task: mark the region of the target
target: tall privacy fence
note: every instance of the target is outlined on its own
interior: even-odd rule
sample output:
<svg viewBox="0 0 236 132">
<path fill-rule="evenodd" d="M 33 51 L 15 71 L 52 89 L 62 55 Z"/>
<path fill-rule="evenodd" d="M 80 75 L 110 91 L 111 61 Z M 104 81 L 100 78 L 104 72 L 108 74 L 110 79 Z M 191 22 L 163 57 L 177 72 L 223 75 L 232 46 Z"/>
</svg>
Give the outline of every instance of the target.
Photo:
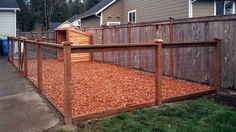
<svg viewBox="0 0 236 132">
<path fill-rule="evenodd" d="M 225 16 L 203 17 L 187 19 L 171 19 L 168 21 L 160 21 L 147 23 L 143 23 L 128 25 L 124 25 L 108 27 L 102 27 L 90 29 L 85 30 L 93 34 L 93 45 L 100 44 L 131 43 L 145 43 L 152 42 L 156 38 L 160 38 L 164 40 L 164 43 L 175 42 L 182 42 L 189 41 L 193 42 L 202 41 L 209 41 L 214 38 L 218 38 L 222 39 L 221 50 L 221 87 L 226 88 L 235 88 L 236 84 L 236 56 L 235 52 L 236 48 L 236 15 L 228 15 L 230 16 Z M 200 65 L 199 60 L 204 57 L 204 62 L 210 62 L 209 58 L 204 56 L 207 56 L 207 50 L 201 49 L 192 49 L 190 48 L 188 49 L 171 50 L 165 54 L 167 55 L 174 56 L 178 61 L 173 61 L 173 59 L 169 58 L 169 62 L 172 66 L 176 66 L 179 61 L 184 61 L 184 60 L 178 57 L 179 53 L 188 55 L 196 57 L 185 67 L 190 67 L 194 65 L 199 65 L 195 68 L 193 68 L 191 72 L 195 72 L 199 70 L 202 70 L 207 72 L 211 71 L 208 65 Z M 168 68 L 163 72 L 172 76 L 179 77 L 186 76 L 186 73 L 178 72 L 178 70 L 174 68 Z M 148 71 L 153 72 L 154 67 L 150 67 L 147 60 L 147 62 L 143 62 L 135 67 Z M 148 54 L 141 52 L 137 53 L 146 57 L 146 58 L 150 57 Z M 109 55 L 102 54 L 100 58 L 101 59 L 105 60 Z M 206 76 L 205 80 L 210 78 Z"/>
<path fill-rule="evenodd" d="M 117 43 L 143 43 L 152 42 L 156 38 L 160 38 L 164 40 L 164 43 L 175 42 L 182 42 L 189 41 L 193 42 L 202 41 L 209 41 L 214 38 L 218 38 L 222 39 L 221 50 L 221 87 L 226 88 L 235 88 L 236 84 L 236 44 L 236 15 L 232 15 L 228 16 L 204 17 L 197 18 L 187 19 L 171 19 L 168 21 L 155 22 L 145 23 L 130 25 L 123 25 L 112 27 L 103 27 L 86 30 L 93 34 L 93 44 L 101 44 L 106 43 L 110 44 Z M 181 68 L 191 67 L 194 65 L 198 65 L 197 67 L 193 68 L 190 72 L 204 71 L 207 72 L 211 71 L 208 65 L 200 65 L 199 61 L 209 62 L 209 58 L 205 56 L 208 54 L 206 49 L 180 49 L 172 50 L 167 53 L 174 57 L 176 61 L 173 61 L 173 59 L 169 58 L 169 62 L 172 66 L 178 65 L 179 61 L 184 61 L 184 58 L 179 58 L 179 53 L 191 56 L 195 56 L 196 57 L 184 67 Z M 178 70 L 174 68 L 170 68 L 165 70 L 165 72 L 172 76 L 179 77 L 186 76 L 190 76 L 186 73 L 182 73 Z M 154 67 L 148 67 L 148 64 L 141 64 L 139 68 L 143 69 L 147 71 L 153 71 Z M 149 56 L 141 51 L 139 54 L 146 56 Z M 102 57 L 110 57 L 106 55 Z M 204 60 L 200 59 L 204 57 Z"/>
</svg>

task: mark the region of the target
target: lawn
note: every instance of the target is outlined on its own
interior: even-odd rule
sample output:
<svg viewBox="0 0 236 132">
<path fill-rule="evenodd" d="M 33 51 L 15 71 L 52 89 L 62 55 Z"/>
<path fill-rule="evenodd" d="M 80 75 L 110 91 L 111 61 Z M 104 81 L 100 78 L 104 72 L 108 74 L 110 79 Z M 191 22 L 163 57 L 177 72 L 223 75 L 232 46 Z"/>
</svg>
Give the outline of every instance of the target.
<svg viewBox="0 0 236 132">
<path fill-rule="evenodd" d="M 215 103 L 215 102 L 204 99 L 199 99 L 192 101 L 187 101 L 175 104 L 164 105 L 160 107 L 153 108 L 124 113 L 111 117 L 104 119 L 90 122 L 80 128 L 80 131 L 113 131 L 117 132 L 130 131 L 134 131 L 147 132 L 151 131 L 166 132 L 236 132 L 236 112 L 231 110 L 227 107 L 224 107 Z"/>
</svg>

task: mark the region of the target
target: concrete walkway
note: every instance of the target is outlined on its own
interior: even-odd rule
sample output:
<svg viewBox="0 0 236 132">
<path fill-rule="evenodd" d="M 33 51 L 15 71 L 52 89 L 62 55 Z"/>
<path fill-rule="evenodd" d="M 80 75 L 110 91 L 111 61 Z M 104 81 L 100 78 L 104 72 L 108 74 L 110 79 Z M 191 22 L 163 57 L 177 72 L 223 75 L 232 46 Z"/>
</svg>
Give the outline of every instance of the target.
<svg viewBox="0 0 236 132">
<path fill-rule="evenodd" d="M 24 78 L 18 73 L 14 67 L 9 64 L 6 60 L 0 58 L 0 132 L 29 132 L 42 131 L 49 128 L 53 127 L 59 123 L 59 116 L 57 112 L 36 92 L 32 84 L 28 80 Z"/>
</svg>

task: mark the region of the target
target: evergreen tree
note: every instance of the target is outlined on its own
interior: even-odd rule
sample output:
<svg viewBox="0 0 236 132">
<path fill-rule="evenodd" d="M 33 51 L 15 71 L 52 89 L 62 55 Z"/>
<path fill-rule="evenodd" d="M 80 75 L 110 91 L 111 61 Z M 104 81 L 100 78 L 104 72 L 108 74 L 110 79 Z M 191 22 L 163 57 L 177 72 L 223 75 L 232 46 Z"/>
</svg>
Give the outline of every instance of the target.
<svg viewBox="0 0 236 132">
<path fill-rule="evenodd" d="M 67 5 L 66 0 L 56 0 L 54 4 L 54 10 L 53 8 L 52 19 L 51 17 L 50 21 L 57 22 L 63 22 L 68 19 L 69 16 L 70 18 L 70 12 L 68 4 Z"/>
<path fill-rule="evenodd" d="M 85 10 L 85 6 L 83 2 L 80 1 L 82 0 L 69 0 L 68 3 L 71 15 L 71 16 L 76 14 L 80 14 L 84 13 L 86 9 Z"/>
<path fill-rule="evenodd" d="M 69 18 L 69 17 L 74 15 L 77 14 L 81 14 L 95 5 L 100 1 L 98 0 L 17 0 L 18 3 L 21 9 L 21 11 L 17 13 L 17 27 L 22 31 L 30 31 L 33 29 L 34 25 L 43 25 L 47 30 L 49 23 L 50 22 L 63 22 Z"/>
<path fill-rule="evenodd" d="M 30 12 L 29 10 L 30 10 L 29 6 L 25 0 L 17 0 L 18 4 L 19 5 L 21 9 L 20 12 L 17 12 L 17 28 L 21 31 L 31 31 L 32 27 L 33 29 L 34 21 L 34 17 L 31 12 L 30 14 Z"/>
</svg>

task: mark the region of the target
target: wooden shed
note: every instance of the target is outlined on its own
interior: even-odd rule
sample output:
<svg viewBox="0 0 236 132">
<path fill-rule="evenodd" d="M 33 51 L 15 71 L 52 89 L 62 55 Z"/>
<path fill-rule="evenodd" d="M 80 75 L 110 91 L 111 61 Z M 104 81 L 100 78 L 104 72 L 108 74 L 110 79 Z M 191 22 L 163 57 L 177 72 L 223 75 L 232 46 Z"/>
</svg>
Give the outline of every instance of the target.
<svg viewBox="0 0 236 132">
<path fill-rule="evenodd" d="M 56 29 L 56 43 L 58 44 L 62 44 L 62 42 L 67 41 L 71 42 L 74 44 L 71 46 L 84 45 L 90 45 L 92 42 L 92 34 L 90 33 L 85 32 L 71 28 L 64 28 L 62 29 Z M 75 53 L 77 54 L 72 54 L 72 61 L 89 61 L 91 57 L 90 54 L 91 53 Z M 62 54 L 60 52 L 59 54 L 59 59 Z"/>
</svg>

